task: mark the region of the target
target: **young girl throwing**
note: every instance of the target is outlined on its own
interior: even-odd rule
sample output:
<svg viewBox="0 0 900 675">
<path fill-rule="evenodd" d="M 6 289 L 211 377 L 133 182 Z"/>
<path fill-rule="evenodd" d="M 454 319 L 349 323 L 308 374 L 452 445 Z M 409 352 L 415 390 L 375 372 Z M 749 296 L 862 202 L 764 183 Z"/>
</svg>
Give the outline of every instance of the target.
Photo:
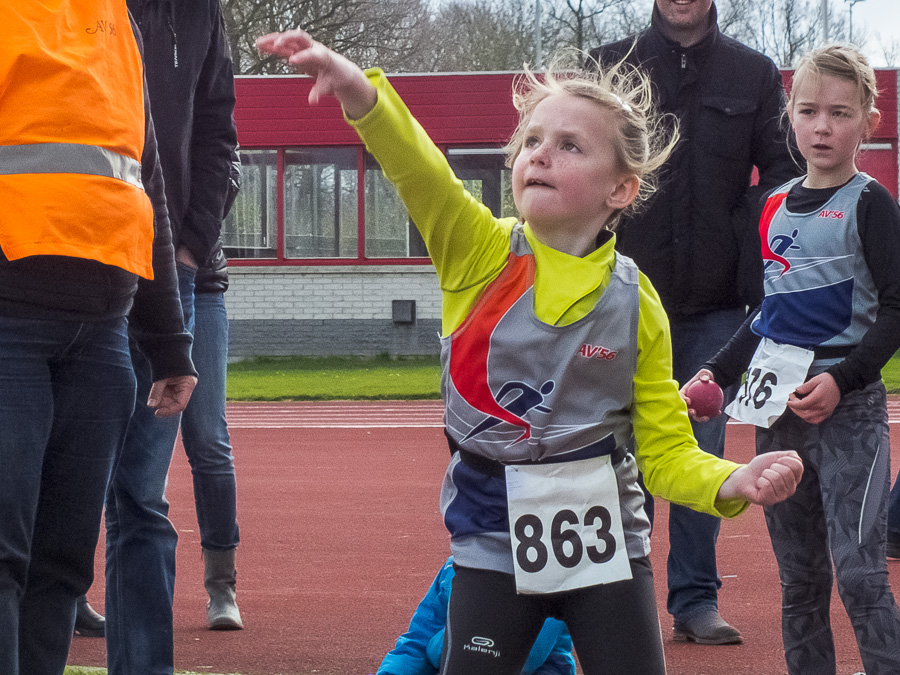
<svg viewBox="0 0 900 675">
<path fill-rule="evenodd" d="M 727 386 L 747 370 L 745 383 L 726 412 L 756 425 L 758 454 L 790 448 L 799 450 L 806 470 L 794 496 L 764 509 L 783 588 L 783 641 L 789 674 L 834 675 L 836 667 L 829 612 L 833 561 L 839 593 L 852 622 L 867 675 L 900 674 L 900 616 L 889 586 L 885 556 L 887 501 L 889 490 L 889 444 L 885 389 L 879 372 L 900 345 L 900 208 L 885 188 L 856 168 L 855 159 L 861 144 L 877 127 L 875 75 L 861 54 L 847 46 L 829 46 L 804 55 L 796 70 L 787 110 L 809 173 L 774 190 L 765 201 L 760 224 L 766 298 L 731 341 L 693 380 L 709 378 Z"/>
<path fill-rule="evenodd" d="M 792 493 L 803 469 L 794 452 L 772 453 L 741 467 L 698 450 L 671 372 L 671 352 L 666 318 L 651 286 L 630 261 L 614 253 L 614 235 L 606 228 L 647 189 L 646 174 L 662 162 L 675 140 L 659 146 L 647 79 L 615 72 L 597 75 L 528 77 L 526 89 L 515 97 L 522 118 L 509 146 L 515 202 L 524 222 L 496 218 L 465 189 L 379 70 L 366 73 L 298 30 L 259 39 L 261 50 L 281 55 L 316 80 L 309 101 L 331 93 L 398 190 L 426 242 L 443 290 L 442 382 L 446 432 L 453 453 L 440 499 L 456 567 L 441 669 L 445 675 L 518 675 L 547 616 L 566 621 L 585 674 L 620 673 L 663 674 L 665 669 L 648 553 L 650 530 L 636 478 L 639 465 L 652 492 L 709 513 L 734 517 L 750 502 L 773 503 Z M 638 449 L 637 458 L 623 450 L 634 428 Z"/>
</svg>

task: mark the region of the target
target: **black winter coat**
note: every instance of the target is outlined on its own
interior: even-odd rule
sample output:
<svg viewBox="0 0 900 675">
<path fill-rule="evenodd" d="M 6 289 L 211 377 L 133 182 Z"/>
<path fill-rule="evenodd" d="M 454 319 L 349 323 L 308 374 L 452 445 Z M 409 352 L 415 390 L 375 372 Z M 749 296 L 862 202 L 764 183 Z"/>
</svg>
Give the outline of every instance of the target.
<svg viewBox="0 0 900 675">
<path fill-rule="evenodd" d="M 662 112 L 674 114 L 680 122 L 681 139 L 672 156 L 659 173 L 659 190 L 639 212 L 622 220 L 617 229 L 617 248 L 635 261 L 657 289 L 667 313 L 674 317 L 748 305 L 754 308 L 762 298 L 762 267 L 755 206 L 764 192 L 801 173 L 788 148 L 787 125 L 781 120 L 785 97 L 780 73 L 771 59 L 720 33 L 714 15 L 709 31 L 700 43 L 685 49 L 662 34 L 655 8 L 651 27 L 636 36 L 592 50 L 591 56 L 606 65 L 624 59 L 648 72 L 654 88 L 654 99 Z M 759 169 L 759 185 L 751 188 L 753 166 Z"/>
<path fill-rule="evenodd" d="M 145 69 L 164 178 L 166 196 L 175 247 L 186 246 L 200 266 L 209 260 L 220 232 L 229 185 L 232 157 L 237 141 L 233 116 L 235 100 L 232 63 L 218 0 L 126 0 L 143 34 L 145 49 Z"/>
<path fill-rule="evenodd" d="M 229 288 L 227 259 L 224 253 L 222 236 L 220 236 L 215 245 L 209 259 L 198 267 L 195 279 L 195 293 L 223 293 Z M 240 190 L 242 175 L 242 167 L 239 152 L 235 149 L 232 158 L 228 190 L 224 207 L 223 220 L 227 217 Z"/>
</svg>

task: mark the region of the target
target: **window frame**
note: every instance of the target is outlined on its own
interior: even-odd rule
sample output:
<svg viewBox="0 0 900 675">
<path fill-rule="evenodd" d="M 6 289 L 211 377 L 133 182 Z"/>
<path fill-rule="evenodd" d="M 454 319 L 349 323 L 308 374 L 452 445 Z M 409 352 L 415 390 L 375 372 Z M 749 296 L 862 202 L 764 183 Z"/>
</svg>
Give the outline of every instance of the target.
<svg viewBox="0 0 900 675">
<path fill-rule="evenodd" d="M 326 144 L 313 146 L 297 145 L 261 146 L 246 146 L 241 149 L 260 151 L 276 151 L 276 224 L 275 231 L 276 241 L 274 257 L 260 258 L 243 258 L 234 256 L 229 250 L 234 248 L 226 245 L 224 249 L 230 266 L 241 267 L 306 267 L 329 266 L 420 266 L 432 264 L 429 257 L 416 256 L 406 257 L 371 257 L 366 255 L 365 206 L 365 191 L 366 155 L 364 146 L 360 144 L 349 145 Z M 357 249 L 355 257 L 326 257 L 294 258 L 286 256 L 285 235 L 285 180 L 286 156 L 288 152 L 301 150 L 305 147 L 341 150 L 349 148 L 355 149 L 357 170 Z M 499 144 L 470 146 L 455 144 L 439 144 L 438 147 L 445 156 L 471 154 L 476 155 L 503 154 L 503 146 Z"/>
</svg>

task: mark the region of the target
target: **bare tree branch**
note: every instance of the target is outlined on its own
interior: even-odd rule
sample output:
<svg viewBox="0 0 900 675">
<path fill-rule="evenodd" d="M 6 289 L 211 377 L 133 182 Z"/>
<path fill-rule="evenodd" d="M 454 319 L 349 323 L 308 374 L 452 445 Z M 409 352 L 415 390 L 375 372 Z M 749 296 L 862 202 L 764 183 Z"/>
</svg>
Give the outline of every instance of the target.
<svg viewBox="0 0 900 675">
<path fill-rule="evenodd" d="M 536 59 L 535 0 L 222 0 L 236 72 L 250 74 L 290 72 L 282 60 L 256 54 L 255 38 L 266 33 L 300 27 L 310 32 L 312 36 L 364 66 L 376 65 L 393 72 L 517 70 Z M 780 67 L 792 67 L 799 55 L 822 42 L 821 0 L 717 0 L 720 29 L 725 33 L 773 58 Z M 541 44 L 544 55 L 566 47 L 584 50 L 634 34 L 649 25 L 651 0 L 543 0 Z M 829 0 L 829 40 L 843 40 L 848 32 L 847 13 L 839 0 Z M 882 47 L 892 63 L 898 61 L 900 46 Z M 853 35 L 858 45 L 865 39 L 862 33 Z"/>
</svg>

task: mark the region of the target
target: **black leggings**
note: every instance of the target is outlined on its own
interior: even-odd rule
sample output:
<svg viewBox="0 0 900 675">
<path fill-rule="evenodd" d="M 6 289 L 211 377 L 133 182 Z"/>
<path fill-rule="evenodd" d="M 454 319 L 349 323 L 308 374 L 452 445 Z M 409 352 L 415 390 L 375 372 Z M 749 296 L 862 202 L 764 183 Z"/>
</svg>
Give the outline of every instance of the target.
<svg viewBox="0 0 900 675">
<path fill-rule="evenodd" d="M 643 675 L 665 675 L 665 665 L 651 567 L 648 558 L 631 560 L 633 579 L 548 595 L 516 595 L 514 575 L 457 566 L 448 611 L 448 620 L 441 671 L 441 675 L 519 675 L 545 619 L 551 617 L 564 621 L 568 628 L 585 675 L 614 675 L 622 673 L 639 673 Z"/>
</svg>

